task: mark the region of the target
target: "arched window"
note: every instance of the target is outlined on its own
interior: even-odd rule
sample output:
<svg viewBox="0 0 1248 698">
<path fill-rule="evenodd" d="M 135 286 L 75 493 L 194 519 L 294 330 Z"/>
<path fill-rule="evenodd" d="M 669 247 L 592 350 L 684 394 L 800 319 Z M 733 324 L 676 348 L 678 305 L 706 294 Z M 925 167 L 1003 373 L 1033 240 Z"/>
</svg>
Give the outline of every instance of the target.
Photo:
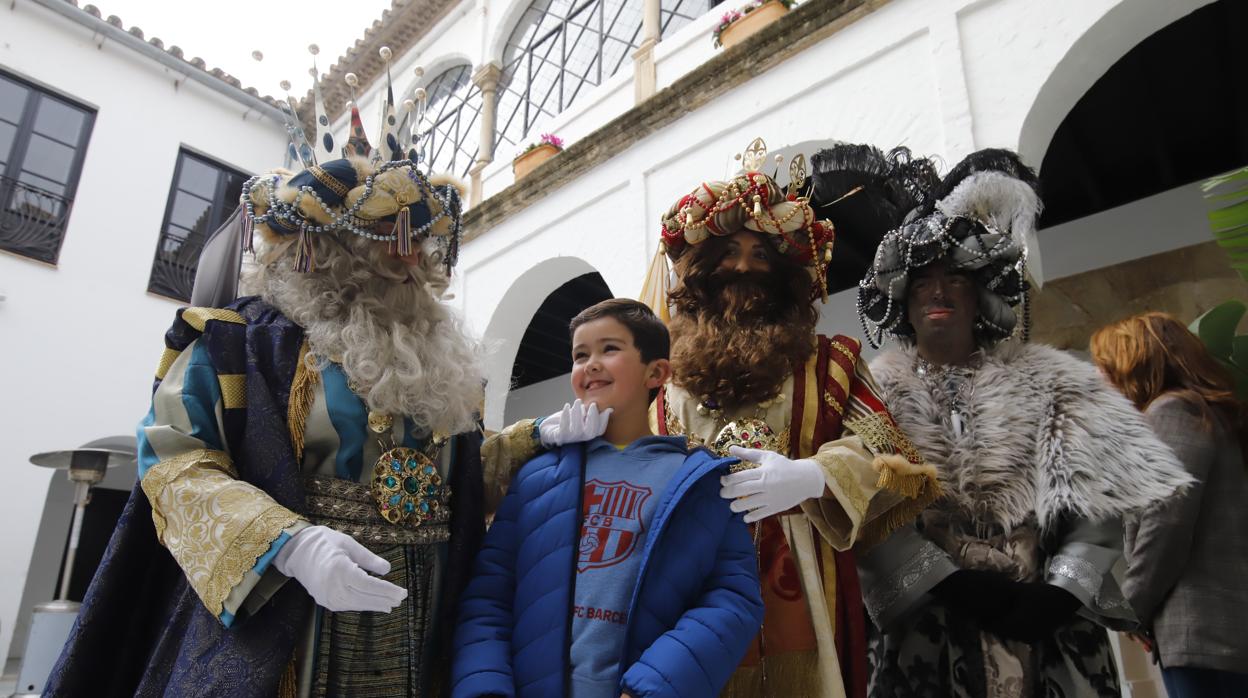
<svg viewBox="0 0 1248 698">
<path fill-rule="evenodd" d="M 478 155 L 482 101 L 480 90 L 471 80 L 471 66 L 464 64 L 446 70 L 438 75 L 425 86 L 427 106 L 424 122 L 421 126 L 420 145 L 423 156 L 433 172 L 447 173 L 466 178 Z"/>
<path fill-rule="evenodd" d="M 504 51 L 499 97 L 496 143 L 518 144 L 532 132 L 535 126 L 566 109 L 579 97 L 611 76 L 630 59 L 633 51 L 640 45 L 644 6 L 639 0 L 536 0 L 531 3 L 512 32 Z M 667 36 L 717 4 L 717 0 L 662 0 L 660 16 L 661 36 Z"/>
</svg>

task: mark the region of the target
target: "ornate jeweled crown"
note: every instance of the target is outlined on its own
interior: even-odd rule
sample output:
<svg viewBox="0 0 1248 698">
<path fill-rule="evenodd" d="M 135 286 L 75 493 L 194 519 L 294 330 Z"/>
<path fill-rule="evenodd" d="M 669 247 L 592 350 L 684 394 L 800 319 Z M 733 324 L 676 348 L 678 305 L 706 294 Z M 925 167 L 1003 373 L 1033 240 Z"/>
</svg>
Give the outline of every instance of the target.
<svg viewBox="0 0 1248 698">
<path fill-rule="evenodd" d="M 281 170 L 250 178 L 243 186 L 240 202 L 244 209 L 244 244 L 249 251 L 256 231 L 273 243 L 297 236 L 295 268 L 306 272 L 315 268 L 311 235 L 344 232 L 379 241 L 390 242 L 400 255 L 410 254 L 416 244 L 430 237 L 435 240 L 448 273 L 457 261 L 461 232 L 463 185 L 450 176 L 428 174 L 420 169 L 421 155 L 414 143 L 413 126 L 420 124 L 426 104 L 423 87 L 401 105 L 401 120 L 396 111 L 389 64 L 393 52 L 385 46 L 379 52 L 386 65 L 387 94 L 382 103 L 378 149 L 372 146 L 365 135 L 354 91 L 358 84 L 357 76 L 350 72 L 344 77 L 352 91 L 350 136 L 335 160 L 334 141 L 320 93 L 314 59 L 319 50 L 314 44 L 308 48 L 313 56 L 313 98 L 317 127 L 315 146 L 308 142 L 291 96 L 282 106 L 287 118 L 290 161 L 302 163 L 304 169 L 297 173 Z"/>
<path fill-rule="evenodd" d="M 783 188 L 771 177 L 761 171 L 767 163 L 767 146 L 761 138 L 755 138 L 741 156 L 743 170 L 725 180 L 702 182 L 688 194 L 680 198 L 662 217 L 662 241 L 667 255 L 675 262 L 689 247 L 698 245 L 712 236 L 724 236 L 743 231 L 752 231 L 766 235 L 780 253 L 807 267 L 816 280 L 816 288 L 826 288 L 826 272 L 836 234 L 830 221 L 818 220 L 808 198 L 805 157 L 799 153 L 789 164 L 789 184 Z M 783 163 L 783 156 L 776 156 L 776 175 Z"/>
</svg>

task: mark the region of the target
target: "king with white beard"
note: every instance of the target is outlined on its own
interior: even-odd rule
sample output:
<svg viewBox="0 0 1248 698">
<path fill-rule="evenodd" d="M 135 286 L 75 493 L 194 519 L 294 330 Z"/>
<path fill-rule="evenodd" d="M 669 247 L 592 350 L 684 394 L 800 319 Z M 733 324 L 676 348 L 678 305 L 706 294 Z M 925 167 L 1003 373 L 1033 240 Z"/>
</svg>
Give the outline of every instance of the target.
<svg viewBox="0 0 1248 698">
<path fill-rule="evenodd" d="M 280 171 L 251 179 L 242 195 L 244 238 L 257 234 L 256 263 L 243 273 L 244 297 L 221 308 L 183 308 L 167 334 L 150 411 L 139 427 L 139 480 L 49 685 L 49 695 L 122 694 L 417 696 L 436 692 L 441 683 L 457 590 L 462 587 L 484 529 L 478 415 L 484 389 L 480 350 L 440 298 L 458 253 L 461 191 L 453 182 L 425 175 L 407 160 L 379 163 L 342 158 L 292 174 Z"/>
</svg>

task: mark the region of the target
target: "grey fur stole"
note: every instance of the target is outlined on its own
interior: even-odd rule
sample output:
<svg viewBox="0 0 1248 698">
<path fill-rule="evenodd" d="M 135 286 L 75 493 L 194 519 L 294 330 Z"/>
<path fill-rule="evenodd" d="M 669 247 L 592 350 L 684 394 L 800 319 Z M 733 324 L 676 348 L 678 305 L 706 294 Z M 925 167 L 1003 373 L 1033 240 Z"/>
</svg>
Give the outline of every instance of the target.
<svg viewBox="0 0 1248 698">
<path fill-rule="evenodd" d="M 889 349 L 871 362 L 871 369 L 899 426 L 938 470 L 946 498 L 969 514 L 977 509 L 1009 531 L 1033 517 L 1044 532 L 1067 515 L 1098 521 L 1124 514 L 1171 495 L 1191 481 L 1172 451 L 1157 438 L 1139 411 L 1105 381 L 1090 364 L 1046 345 L 1006 341 L 982 352 L 982 365 L 973 373 L 968 401 L 969 423 L 960 437 L 954 435 L 940 389 L 914 372 L 918 354 L 913 347 Z"/>
</svg>

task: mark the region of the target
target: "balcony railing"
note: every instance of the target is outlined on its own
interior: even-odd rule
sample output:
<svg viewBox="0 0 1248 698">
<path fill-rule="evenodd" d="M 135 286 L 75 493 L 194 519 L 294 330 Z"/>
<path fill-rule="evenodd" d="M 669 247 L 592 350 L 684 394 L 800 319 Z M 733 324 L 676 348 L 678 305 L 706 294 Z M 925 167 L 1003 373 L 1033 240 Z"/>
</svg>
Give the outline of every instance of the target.
<svg viewBox="0 0 1248 698">
<path fill-rule="evenodd" d="M 18 180 L 0 176 L 0 205 L 4 206 L 0 214 L 0 248 L 24 256 L 51 264 L 56 264 L 73 200 Z"/>
<path fill-rule="evenodd" d="M 148 290 L 153 293 L 185 302 L 189 302 L 197 270 L 198 259 L 204 243 L 202 238 L 183 240 L 169 237 L 163 240 L 153 265 Z"/>
</svg>

